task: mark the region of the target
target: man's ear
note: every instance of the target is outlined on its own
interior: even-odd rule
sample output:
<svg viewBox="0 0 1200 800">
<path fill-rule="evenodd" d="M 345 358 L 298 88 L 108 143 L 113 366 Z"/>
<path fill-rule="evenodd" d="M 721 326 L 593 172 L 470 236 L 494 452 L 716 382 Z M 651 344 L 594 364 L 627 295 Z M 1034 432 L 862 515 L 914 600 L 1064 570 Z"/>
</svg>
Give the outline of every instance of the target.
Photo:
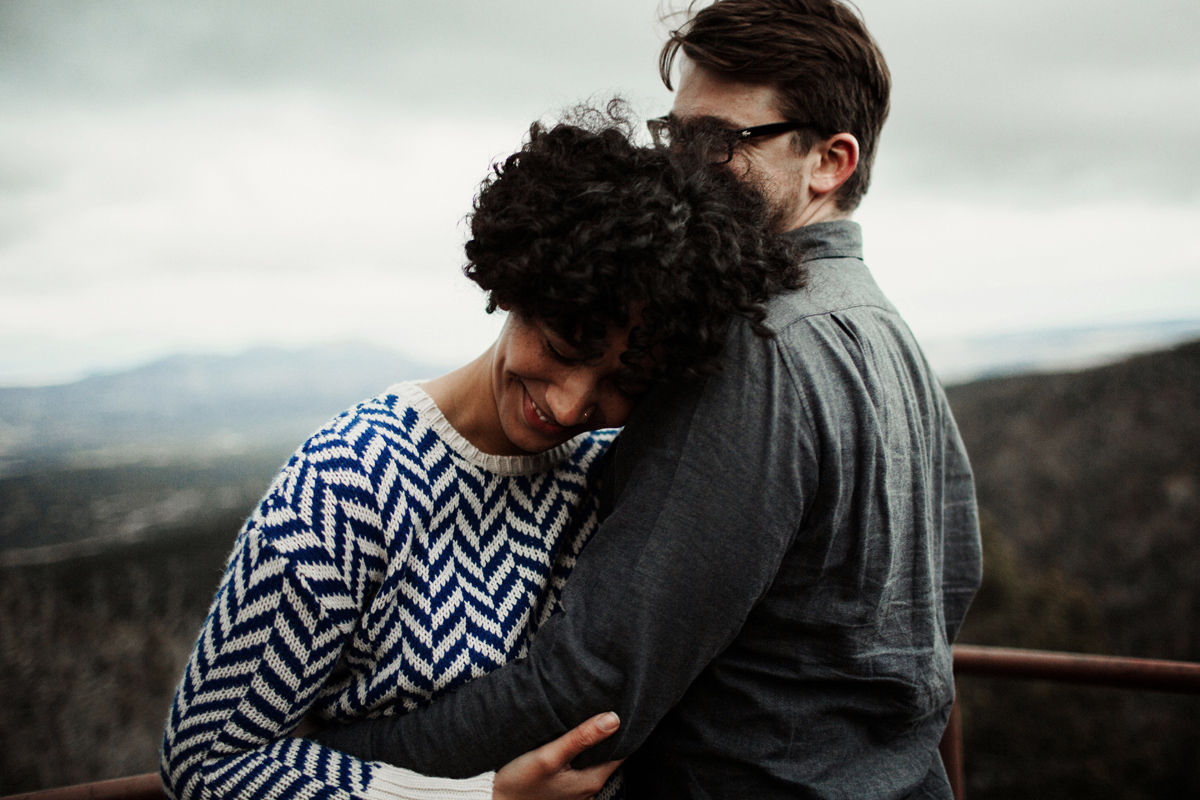
<svg viewBox="0 0 1200 800">
<path fill-rule="evenodd" d="M 856 138 L 851 133 L 841 132 L 816 145 L 813 150 L 819 157 L 811 175 L 809 186 L 811 191 L 817 195 L 826 195 L 837 190 L 854 172 L 857 166 L 859 157 L 859 145 Z"/>
</svg>

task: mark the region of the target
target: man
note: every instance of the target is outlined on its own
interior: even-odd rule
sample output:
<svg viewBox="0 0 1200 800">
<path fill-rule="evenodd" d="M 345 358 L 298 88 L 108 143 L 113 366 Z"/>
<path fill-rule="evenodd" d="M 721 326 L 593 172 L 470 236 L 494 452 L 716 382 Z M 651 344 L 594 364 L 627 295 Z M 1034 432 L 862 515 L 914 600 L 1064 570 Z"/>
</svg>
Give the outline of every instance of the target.
<svg viewBox="0 0 1200 800">
<path fill-rule="evenodd" d="M 937 747 L 954 698 L 950 646 L 980 579 L 979 537 L 971 472 L 945 397 L 904 322 L 878 289 L 862 261 L 860 227 L 849 218 L 868 187 L 871 161 L 887 110 L 890 79 L 884 60 L 859 18 L 839 0 L 718 0 L 673 34 L 660 59 L 664 82 L 682 50 L 681 79 L 670 118 L 652 126 L 663 136 L 717 127 L 726 133 L 712 156 L 767 193 L 778 228 L 799 242 L 810 278 L 806 289 L 776 298 L 765 323 L 776 335 L 764 341 L 741 319 L 730 331 L 722 372 L 704 380 L 656 389 L 630 417 L 610 464 L 609 516 L 580 559 L 564 594 L 564 611 L 541 628 L 529 655 L 414 713 L 329 733 L 321 740 L 341 749 L 433 774 L 464 776 L 494 768 L 601 711 L 617 710 L 622 728 L 576 763 L 627 757 L 624 772 L 629 797 L 864 798 L 951 797 Z"/>
</svg>

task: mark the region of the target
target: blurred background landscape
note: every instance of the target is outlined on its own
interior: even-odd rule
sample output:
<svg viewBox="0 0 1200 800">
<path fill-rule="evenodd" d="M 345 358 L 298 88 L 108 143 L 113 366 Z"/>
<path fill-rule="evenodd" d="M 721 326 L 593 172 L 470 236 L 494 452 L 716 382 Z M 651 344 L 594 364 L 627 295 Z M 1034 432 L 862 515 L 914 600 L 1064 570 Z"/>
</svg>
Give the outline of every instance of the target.
<svg viewBox="0 0 1200 800">
<path fill-rule="evenodd" d="M 344 346 L 301 351 L 256 350 L 239 357 L 174 357 L 131 371 L 54 387 L 0 389 L 0 643 L 0 792 L 13 792 L 153 771 L 164 715 L 239 526 L 291 450 L 334 412 L 399 380 L 430 375 L 430 369 L 374 348 Z M 952 385 L 948 392 L 976 471 L 986 553 L 984 583 L 959 640 L 963 642 L 1200 661 L 1200 340 L 1080 371 L 1009 374 Z M 972 797 L 1107 798 L 1193 797 L 1200 791 L 1200 698 L 970 679 L 959 681 L 964 705 L 968 786 Z"/>
<path fill-rule="evenodd" d="M 669 6 L 648 0 L 486 2 L 149 0 L 5 0 L 0 5 L 0 794 L 154 770 L 163 715 L 240 524 L 290 451 L 331 415 L 401 379 L 433 376 L 482 352 L 500 326 L 461 274 L 462 218 L 489 163 L 515 149 L 529 123 L 586 98 L 623 94 L 643 117 L 663 114 L 672 100 L 654 72 Z M 890 63 L 896 88 L 862 221 L 868 265 L 915 332 L 946 385 L 977 473 L 988 565 L 961 641 L 1200 661 L 1200 150 L 1200 4 L 1183 0 L 1016 1 L 864 0 L 858 4 Z M 1200 703 L 1196 698 L 963 679 L 968 789 L 972 798 L 1200 797 Z"/>
</svg>

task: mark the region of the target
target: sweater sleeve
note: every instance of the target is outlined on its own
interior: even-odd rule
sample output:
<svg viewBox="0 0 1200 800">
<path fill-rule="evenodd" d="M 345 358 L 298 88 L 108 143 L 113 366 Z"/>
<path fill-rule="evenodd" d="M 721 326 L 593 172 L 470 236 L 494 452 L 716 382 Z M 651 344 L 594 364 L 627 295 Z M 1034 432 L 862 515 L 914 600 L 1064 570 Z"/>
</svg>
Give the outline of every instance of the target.
<svg viewBox="0 0 1200 800">
<path fill-rule="evenodd" d="M 747 334 L 732 342 L 724 371 L 703 381 L 660 386 L 636 409 L 620 438 L 613 471 L 617 487 L 615 507 L 582 554 L 563 594 L 563 609 L 538 632 L 527 658 L 510 664 L 407 716 L 324 730 L 315 739 L 343 751 L 415 769 L 457 776 L 493 767 L 559 735 L 595 713 L 614 709 L 622 718 L 621 730 L 579 759 L 579 765 L 627 756 L 639 746 L 705 667 L 733 639 L 770 584 L 797 531 L 804 507 L 799 470 L 808 438 L 805 411 L 781 358 L 766 354 L 775 344 Z"/>
<path fill-rule="evenodd" d="M 172 705 L 163 739 L 162 776 L 169 796 L 178 800 L 229 798 L 362 798 L 368 800 L 482 800 L 492 797 L 492 775 L 486 774 L 459 781 L 427 778 L 395 767 L 356 760 L 304 739 L 288 737 L 323 689 L 351 638 L 371 592 L 370 569 L 387 551 L 374 533 L 388 528 L 356 475 L 354 449 L 346 442 L 325 442 L 325 447 L 307 447 L 283 471 L 239 538 Z"/>
</svg>

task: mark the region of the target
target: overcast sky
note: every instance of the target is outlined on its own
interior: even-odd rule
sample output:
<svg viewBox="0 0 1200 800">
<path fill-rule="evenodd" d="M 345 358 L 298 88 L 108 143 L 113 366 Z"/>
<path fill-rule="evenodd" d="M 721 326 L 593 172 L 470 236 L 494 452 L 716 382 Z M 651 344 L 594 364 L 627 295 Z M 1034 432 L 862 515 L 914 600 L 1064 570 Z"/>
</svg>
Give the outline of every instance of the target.
<svg viewBox="0 0 1200 800">
<path fill-rule="evenodd" d="M 528 122 L 582 99 L 621 92 L 646 116 L 666 112 L 671 96 L 656 78 L 656 60 L 664 29 L 655 0 L 404 1 L 0 0 L 0 386 L 63 380 L 180 351 L 233 352 L 255 345 L 360 340 L 386 344 L 430 363 L 454 365 L 486 347 L 498 326 L 461 273 L 462 218 L 490 161 L 515 149 Z M 864 226 L 868 264 L 921 338 L 928 340 L 1028 329 L 1200 317 L 1200 4 L 1192 0 L 907 0 L 864 0 L 859 5 L 892 67 L 895 89 L 872 190 L 856 217 Z"/>
</svg>

